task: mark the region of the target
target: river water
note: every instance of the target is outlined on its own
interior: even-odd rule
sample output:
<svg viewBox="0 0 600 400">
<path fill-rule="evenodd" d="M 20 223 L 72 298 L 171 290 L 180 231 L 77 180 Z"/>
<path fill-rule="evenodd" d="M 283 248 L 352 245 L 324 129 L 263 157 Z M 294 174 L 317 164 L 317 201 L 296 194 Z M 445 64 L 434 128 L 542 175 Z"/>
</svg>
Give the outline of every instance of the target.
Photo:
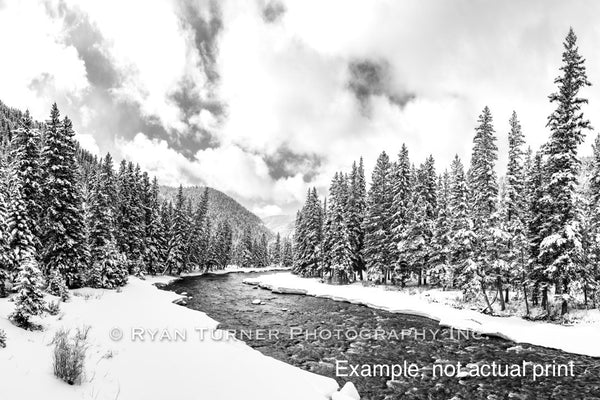
<svg viewBox="0 0 600 400">
<path fill-rule="evenodd" d="M 334 378 L 342 385 L 348 380 L 354 383 L 364 399 L 600 399 L 600 359 L 572 354 L 525 344 L 519 345 L 499 338 L 480 336 L 440 327 L 435 320 L 369 308 L 365 306 L 302 295 L 278 294 L 241 283 L 249 274 L 232 273 L 225 275 L 207 275 L 183 278 L 168 285 L 163 289 L 188 294 L 187 307 L 205 312 L 220 323 L 219 328 L 230 330 L 252 347 L 267 355 L 312 372 Z M 349 364 L 366 368 L 364 375 L 372 374 L 375 364 L 384 365 L 415 365 L 419 373 L 404 374 L 393 380 L 376 371 L 376 376 L 338 376 L 343 373 L 352 374 Z M 496 377 L 463 376 L 465 371 L 486 371 Z M 465 367 L 459 377 L 452 372 L 459 361 Z M 513 376 L 499 377 L 505 372 L 505 368 L 513 368 Z M 533 381 L 534 368 L 539 376 Z M 260 299 L 262 305 L 252 304 Z M 336 360 L 340 362 L 336 374 Z"/>
</svg>

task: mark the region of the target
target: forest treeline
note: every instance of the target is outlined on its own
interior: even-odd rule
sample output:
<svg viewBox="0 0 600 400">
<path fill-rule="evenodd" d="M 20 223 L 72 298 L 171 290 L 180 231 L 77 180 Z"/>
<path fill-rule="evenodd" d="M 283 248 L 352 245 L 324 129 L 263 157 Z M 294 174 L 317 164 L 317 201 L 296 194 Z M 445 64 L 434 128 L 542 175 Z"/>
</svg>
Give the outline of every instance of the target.
<svg viewBox="0 0 600 400">
<path fill-rule="evenodd" d="M 79 147 L 75 139 L 71 120 L 67 117 L 62 118 L 56 103 L 52 107 L 49 119 L 43 123 L 35 122 L 29 113 L 9 108 L 0 103 L 1 144 L 0 149 L 0 297 L 15 293 L 16 310 L 11 319 L 26 327 L 30 317 L 43 312 L 43 289 L 66 300 L 69 288 L 87 286 L 97 288 L 115 288 L 126 284 L 128 275 L 163 274 L 177 274 L 194 270 L 203 271 L 221 269 L 234 261 L 245 267 L 262 267 L 274 262 L 291 264 L 291 244 L 281 240 L 279 235 L 269 246 L 267 232 L 238 210 L 234 216 L 235 230 L 226 215 L 231 205 L 216 207 L 219 218 L 210 217 L 209 208 L 209 189 L 205 188 L 194 202 L 184 195 L 184 189 L 180 185 L 174 198 L 161 198 L 159 183 L 137 165 L 124 160 L 116 168 L 110 153 L 99 159 Z"/>
<path fill-rule="evenodd" d="M 403 145 L 395 162 L 384 152 L 380 155 L 372 172 L 370 188 L 367 193 L 362 159 L 347 173 L 335 173 L 325 202 L 321 201 L 315 189 L 309 190 L 305 205 L 297 214 L 294 244 L 294 271 L 304 276 L 320 276 L 332 282 L 343 283 L 363 279 L 379 284 L 405 285 L 408 281 L 442 287 L 462 289 L 466 299 L 480 298 L 488 312 L 493 312 L 496 302 L 503 311 L 515 295 L 524 303 L 528 315 L 531 307 L 539 307 L 546 316 L 565 315 L 570 305 L 596 306 L 600 275 L 600 136 L 596 137 L 589 169 L 589 185 L 580 185 L 581 163 L 577 150 L 591 126 L 581 110 L 587 100 L 579 96 L 579 91 L 589 85 L 583 58 L 579 55 L 576 36 L 571 28 L 566 38 L 559 77 L 554 81 L 558 89 L 548 97 L 555 108 L 546 122 L 550 132 L 549 140 L 536 152 L 527 147 L 517 114 L 513 112 L 508 122 L 508 163 L 504 179 L 498 179 L 496 171 L 497 154 L 496 135 L 491 110 L 486 106 L 479 117 L 474 137 L 470 165 L 466 166 L 456 155 L 449 168 L 438 173 L 432 155 L 417 167 L 410 159 L 407 147 Z"/>
</svg>

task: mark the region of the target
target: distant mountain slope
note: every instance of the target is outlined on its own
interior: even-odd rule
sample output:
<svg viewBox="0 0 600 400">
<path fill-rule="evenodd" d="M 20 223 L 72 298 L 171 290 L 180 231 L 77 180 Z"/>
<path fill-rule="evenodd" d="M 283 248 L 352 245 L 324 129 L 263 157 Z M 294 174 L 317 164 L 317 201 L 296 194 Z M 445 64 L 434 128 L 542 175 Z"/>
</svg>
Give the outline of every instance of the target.
<svg viewBox="0 0 600 400">
<path fill-rule="evenodd" d="M 209 205 L 208 210 L 211 220 L 215 223 L 222 220 L 227 220 L 231 223 L 235 237 L 240 237 L 245 227 L 250 226 L 252 233 L 257 237 L 263 233 L 265 233 L 269 239 L 273 237 L 273 233 L 268 229 L 260 218 L 248 210 L 231 197 L 215 189 L 209 187 Z M 195 186 L 192 187 L 184 187 L 183 192 L 185 197 L 191 199 L 194 209 L 200 200 L 205 187 Z M 173 201 L 177 193 L 178 188 L 174 187 L 160 186 L 160 198 Z"/>
<path fill-rule="evenodd" d="M 291 237 L 293 233 L 294 229 L 295 221 L 295 215 L 275 215 L 273 216 L 269 216 L 262 219 L 265 225 L 269 230 L 275 234 L 280 233 L 281 237 Z"/>
</svg>

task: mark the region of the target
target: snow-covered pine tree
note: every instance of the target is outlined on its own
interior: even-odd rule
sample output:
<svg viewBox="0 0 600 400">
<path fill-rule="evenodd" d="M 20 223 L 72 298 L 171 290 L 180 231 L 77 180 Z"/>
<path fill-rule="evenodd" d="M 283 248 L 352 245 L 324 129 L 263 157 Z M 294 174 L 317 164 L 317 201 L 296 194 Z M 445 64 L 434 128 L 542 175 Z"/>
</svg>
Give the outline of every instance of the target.
<svg viewBox="0 0 600 400">
<path fill-rule="evenodd" d="M 401 251 L 398 244 L 404 240 L 404 233 L 409 224 L 409 216 L 412 199 L 412 174 L 407 145 L 403 144 L 396 163 L 393 168 L 392 187 L 393 194 L 392 211 L 393 212 L 391 225 L 392 237 L 390 249 L 392 256 L 396 278 L 406 277 L 406 273 L 408 268 L 401 256 Z"/>
<path fill-rule="evenodd" d="M 15 178 L 11 183 L 10 194 L 10 200 L 6 222 L 8 237 L 9 259 L 9 266 L 8 271 L 14 277 L 19 271 L 22 265 L 30 258 L 35 258 L 35 240 L 34 236 L 30 230 L 31 223 L 27 210 L 27 204 L 23 196 L 23 190 L 19 178 Z"/>
<path fill-rule="evenodd" d="M 246 226 L 243 232 L 241 241 L 240 258 L 240 266 L 244 268 L 255 267 L 255 261 L 253 255 L 254 251 L 253 247 L 252 233 L 250 227 Z"/>
<path fill-rule="evenodd" d="M 9 288 L 11 281 L 9 272 L 10 268 L 10 252 L 8 244 L 8 229 L 6 223 L 8 212 L 9 187 L 8 183 L 9 181 L 8 177 L 9 173 L 6 161 L 6 154 L 0 145 L 0 298 L 8 296 Z"/>
<path fill-rule="evenodd" d="M 492 311 L 487 294 L 488 284 L 495 283 L 497 291 L 501 291 L 502 285 L 501 277 L 494 275 L 490 268 L 494 263 L 493 252 L 489 250 L 493 239 L 492 224 L 494 215 L 496 211 L 498 192 L 497 178 L 495 170 L 495 163 L 497 159 L 497 150 L 495 132 L 493 126 L 492 115 L 487 105 L 478 119 L 479 124 L 476 130 L 469 174 L 469 181 L 471 197 L 471 205 L 473 224 L 475 236 L 474 262 L 469 269 L 470 289 L 475 293 L 480 292 L 484 297 L 487 307 Z"/>
<path fill-rule="evenodd" d="M 600 282 L 600 134 L 598 134 L 593 145 L 593 156 L 591 162 L 591 174 L 587 196 L 588 207 L 583 211 L 589 213 L 586 217 L 588 230 L 587 234 L 589 247 L 586 252 L 588 261 L 591 265 L 589 273 L 584 275 L 584 292 L 586 300 L 590 297 L 588 291 L 593 293 L 591 297 L 595 302 L 595 295 L 597 286 Z"/>
<path fill-rule="evenodd" d="M 330 187 L 329 206 L 327 214 L 327 227 L 324 239 L 324 248 L 326 248 L 327 254 L 323 254 L 323 258 L 326 258 L 330 272 L 331 281 L 335 283 L 347 283 L 354 280 L 354 273 L 352 255 L 352 247 L 350 241 L 350 234 L 347 222 L 347 216 L 346 207 L 348 194 L 347 179 L 342 173 L 336 173 Z"/>
<path fill-rule="evenodd" d="M 281 244 L 281 236 L 279 232 L 278 232 L 276 236 L 275 241 L 273 246 L 272 257 L 272 263 L 278 265 L 282 264 L 281 263 L 281 253 L 282 249 Z"/>
<path fill-rule="evenodd" d="M 450 261 L 452 265 L 453 273 L 453 278 L 452 287 L 456 287 L 465 288 L 468 282 L 468 276 L 467 272 L 474 262 L 473 256 L 474 233 L 469 211 L 468 200 L 469 196 L 463 164 L 457 154 L 451 164 L 449 204 L 450 222 Z"/>
<path fill-rule="evenodd" d="M 221 221 L 217 226 L 213 241 L 212 242 L 212 251 L 214 263 L 217 269 L 223 269 L 230 263 L 232 252 L 232 228 L 228 221 Z"/>
<path fill-rule="evenodd" d="M 282 267 L 288 268 L 292 267 L 293 263 L 293 252 L 292 243 L 289 239 L 285 239 L 284 241 L 282 253 L 282 259 L 281 263 Z"/>
<path fill-rule="evenodd" d="M 510 129 L 508 136 L 509 147 L 507 172 L 504 183 L 505 187 L 505 214 L 504 212 L 506 230 L 509 236 L 508 251 L 508 271 L 503 277 L 505 284 L 504 302 L 509 302 L 509 284 L 518 285 L 524 285 L 528 258 L 528 246 L 526 221 L 527 215 L 527 207 L 525 178 L 524 153 L 522 147 L 525 143 L 524 136 L 516 113 L 514 111 L 509 121 Z M 523 286 L 524 295 L 527 303 L 527 292 Z"/>
<path fill-rule="evenodd" d="M 529 254 L 528 275 L 528 279 L 532 286 L 532 303 L 534 306 L 539 304 L 541 295 L 541 305 L 545 310 L 548 306 L 548 290 L 551 283 L 546 273 L 546 269 L 540 258 L 540 252 L 541 244 L 544 238 L 544 232 L 543 228 L 548 216 L 548 206 L 545 196 L 546 179 L 542 154 L 539 152 L 535 154 L 528 176 L 527 182 L 528 192 L 530 196 L 528 200 L 529 209 L 528 230 Z"/>
<path fill-rule="evenodd" d="M 102 162 L 95 176 L 92 191 L 90 209 L 91 221 L 90 238 L 91 266 L 87 275 L 87 284 L 92 287 L 101 288 L 113 288 L 121 286 L 126 283 L 128 272 L 126 258 L 117 250 L 114 229 L 114 224 L 113 206 L 109 203 L 111 190 L 114 186 L 111 157 L 107 155 L 107 159 Z"/>
<path fill-rule="evenodd" d="M 192 262 L 201 268 L 205 268 L 208 255 L 208 248 L 210 233 L 210 227 L 208 219 L 208 215 L 209 193 L 208 188 L 205 188 L 199 203 L 193 216 L 192 215 L 191 228 L 192 232 L 190 240 L 190 254 Z"/>
<path fill-rule="evenodd" d="M 170 274 L 179 274 L 185 270 L 184 260 L 186 243 L 184 242 L 187 238 L 186 231 L 188 225 L 186 209 L 186 200 L 183 194 L 183 188 L 181 184 L 178 190 L 175 204 L 169 243 L 168 248 L 168 253 L 165 270 Z"/>
<path fill-rule="evenodd" d="M 31 317 L 37 316 L 42 314 L 45 308 L 45 303 L 42 288 L 44 284 L 43 275 L 39 269 L 36 261 L 32 254 L 26 256 L 21 262 L 16 280 L 16 284 L 15 288 L 17 293 L 14 299 L 15 307 L 14 312 L 10 315 L 10 319 L 18 326 L 25 328 L 31 327 Z"/>
<path fill-rule="evenodd" d="M 431 265 L 431 269 L 429 275 L 429 283 L 432 285 L 438 285 L 447 288 L 452 286 L 453 280 L 453 270 L 450 261 L 450 246 L 451 242 L 450 219 L 450 210 L 449 206 L 450 196 L 450 180 L 448 172 L 446 170 L 439 178 L 437 192 L 437 214 L 436 221 L 434 226 L 432 242 L 432 255 L 429 261 Z"/>
<path fill-rule="evenodd" d="M 34 129 L 32 118 L 27 110 L 20 122 L 19 128 L 14 131 L 11 146 L 12 153 L 11 158 L 12 170 L 20 182 L 22 196 L 26 206 L 26 211 L 28 215 L 29 227 L 30 232 L 34 235 L 34 239 L 36 250 L 40 250 L 40 219 L 42 214 L 41 201 L 40 139 L 38 132 Z"/>
<path fill-rule="evenodd" d="M 149 274 L 154 275 L 158 273 L 162 261 L 162 257 L 164 250 L 164 240 L 162 232 L 159 198 L 158 200 L 159 188 L 157 178 L 154 176 L 151 186 L 146 189 L 144 209 L 146 222 L 145 229 L 144 262 L 146 270 Z"/>
<path fill-rule="evenodd" d="M 364 243 L 364 234 L 363 223 L 366 206 L 366 185 L 364 172 L 363 160 L 361 156 L 358 166 L 354 161 L 349 179 L 348 188 L 348 195 L 346 211 L 347 213 L 347 220 L 351 249 L 351 254 L 354 272 L 358 275 L 361 280 L 363 279 L 363 273 L 365 269 L 365 264 L 362 251 Z"/>
<path fill-rule="evenodd" d="M 579 96 L 579 91 L 590 84 L 587 78 L 584 60 L 579 53 L 576 35 L 571 27 L 564 43 L 564 51 L 562 55 L 563 64 L 560 69 L 562 75 L 556 78 L 554 82 L 557 86 L 557 91 L 549 96 L 550 102 L 556 104 L 556 110 L 549 116 L 547 125 L 551 132 L 550 138 L 545 148 L 546 161 L 545 166 L 547 178 L 545 189 L 549 214 L 543 228 L 544 236 L 540 250 L 540 259 L 545 267 L 549 279 L 554 283 L 555 293 L 561 305 L 561 312 L 563 316 L 568 310 L 568 300 L 570 283 L 576 276 L 581 260 L 581 231 L 576 204 L 576 192 L 580 162 L 577 156 L 577 149 L 584 139 L 584 131 L 591 128 L 589 121 L 585 119 L 581 108 L 588 100 Z"/>
<path fill-rule="evenodd" d="M 365 235 L 363 252 L 366 264 L 368 280 L 378 283 L 387 283 L 390 277 L 392 260 L 390 252 L 392 209 L 393 197 L 391 177 L 391 165 L 387 154 L 383 151 L 378 158 L 372 174 L 372 183 L 367 196 L 367 206 L 363 224 Z"/>
<path fill-rule="evenodd" d="M 84 265 L 87 255 L 82 204 L 78 175 L 78 166 L 75 155 L 76 146 L 71 122 L 66 116 L 61 123 L 59 119 L 60 114 L 57 105 L 53 104 L 49 120 L 47 121 L 42 154 L 43 188 L 43 205 L 42 248 L 41 258 L 44 271 L 48 276 L 53 269 L 58 269 L 70 288 L 82 286 Z"/>
<path fill-rule="evenodd" d="M 303 276 L 319 276 L 321 272 L 322 264 L 323 215 L 323 207 L 317 195 L 316 187 L 308 190 L 307 200 L 301 212 L 299 228 L 296 233 L 298 242 L 297 249 L 295 253 L 296 261 L 294 271 Z"/>
</svg>

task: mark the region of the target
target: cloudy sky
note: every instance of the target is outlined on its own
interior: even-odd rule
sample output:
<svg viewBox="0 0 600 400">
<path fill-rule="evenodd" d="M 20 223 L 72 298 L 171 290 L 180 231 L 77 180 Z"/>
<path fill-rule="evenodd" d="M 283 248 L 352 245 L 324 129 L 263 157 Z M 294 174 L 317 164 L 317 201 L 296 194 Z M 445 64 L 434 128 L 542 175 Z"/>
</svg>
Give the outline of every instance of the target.
<svg viewBox="0 0 600 400">
<path fill-rule="evenodd" d="M 261 216 L 295 212 L 310 185 L 325 190 L 334 171 L 349 168 L 353 160 L 363 155 L 368 172 L 383 149 L 394 158 L 404 141 L 415 163 L 433 153 L 439 170 L 446 168 L 455 153 L 468 160 L 476 118 L 486 104 L 492 109 L 500 147 L 500 173 L 505 160 L 508 119 L 513 109 L 518 113 L 530 146 L 535 148 L 547 139 L 546 118 L 552 108 L 547 101 L 560 65 L 561 43 L 571 25 L 578 35 L 581 53 L 587 58 L 588 77 L 595 85 L 584 92 L 591 102 L 585 111 L 595 127 L 600 125 L 600 1 L 548 1 L 298 0 L 74 0 L 46 1 L 0 0 L 0 100 L 11 106 L 30 110 L 36 119 L 45 119 L 53 101 L 73 119 L 82 145 L 98 155 L 111 152 L 116 159 L 131 159 L 169 185 L 208 185 L 228 193 Z M 589 139 L 582 151 L 589 152 Z"/>
</svg>

